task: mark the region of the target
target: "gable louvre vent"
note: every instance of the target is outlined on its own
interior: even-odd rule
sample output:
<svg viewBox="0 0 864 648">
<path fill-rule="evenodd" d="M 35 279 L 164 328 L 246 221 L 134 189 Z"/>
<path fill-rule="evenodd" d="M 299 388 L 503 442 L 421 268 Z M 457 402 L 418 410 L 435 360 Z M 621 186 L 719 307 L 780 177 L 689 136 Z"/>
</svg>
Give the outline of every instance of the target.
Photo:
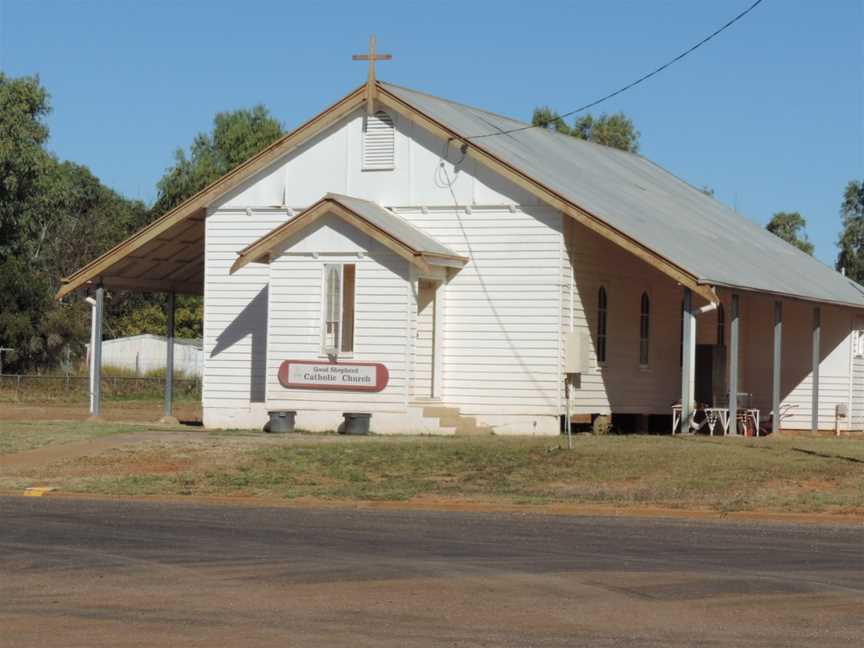
<svg viewBox="0 0 864 648">
<path fill-rule="evenodd" d="M 364 120 L 362 162 L 362 170 L 391 170 L 395 168 L 395 131 L 394 122 L 390 115 L 383 111 L 379 111 L 371 115 L 367 115 Z"/>
</svg>

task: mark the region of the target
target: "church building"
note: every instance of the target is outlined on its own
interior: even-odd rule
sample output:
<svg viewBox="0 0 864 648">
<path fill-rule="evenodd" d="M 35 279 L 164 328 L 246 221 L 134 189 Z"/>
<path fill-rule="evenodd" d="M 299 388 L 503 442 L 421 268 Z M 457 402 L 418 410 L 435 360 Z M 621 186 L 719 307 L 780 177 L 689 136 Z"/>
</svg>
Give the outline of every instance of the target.
<svg viewBox="0 0 864 648">
<path fill-rule="evenodd" d="M 206 427 L 262 429 L 270 411 L 294 411 L 299 430 L 335 430 L 346 413 L 370 413 L 372 432 L 442 434 L 480 433 L 558 435 L 568 420 L 603 427 L 616 417 L 642 421 L 683 411 L 686 429 L 695 410 L 723 411 L 724 432 L 736 434 L 741 411 L 759 411 L 761 423 L 792 429 L 863 429 L 864 421 L 864 288 L 643 157 L 559 134 L 503 116 L 375 79 L 373 67 L 366 83 L 64 281 L 58 298 L 78 290 L 104 300 L 104 290 L 160 291 L 204 296 L 203 420 Z"/>
</svg>

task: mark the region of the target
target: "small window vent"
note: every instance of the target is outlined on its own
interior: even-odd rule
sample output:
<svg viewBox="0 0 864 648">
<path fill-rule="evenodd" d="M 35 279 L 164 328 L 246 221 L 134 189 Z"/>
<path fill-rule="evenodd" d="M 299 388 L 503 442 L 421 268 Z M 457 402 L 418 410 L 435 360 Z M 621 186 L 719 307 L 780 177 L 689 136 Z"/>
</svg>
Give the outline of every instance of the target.
<svg viewBox="0 0 864 648">
<path fill-rule="evenodd" d="M 385 112 L 379 111 L 371 115 L 367 115 L 364 121 L 362 158 L 363 170 L 391 170 L 395 168 L 395 129 L 393 119 Z"/>
</svg>

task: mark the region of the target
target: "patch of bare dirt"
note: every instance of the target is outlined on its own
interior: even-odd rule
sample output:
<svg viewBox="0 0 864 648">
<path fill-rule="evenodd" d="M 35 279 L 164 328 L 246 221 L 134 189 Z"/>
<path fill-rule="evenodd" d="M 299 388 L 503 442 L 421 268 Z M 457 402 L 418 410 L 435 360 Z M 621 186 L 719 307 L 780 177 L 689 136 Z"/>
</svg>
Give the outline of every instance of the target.
<svg viewBox="0 0 864 648">
<path fill-rule="evenodd" d="M 83 421 L 90 418 L 88 404 L 25 404 L 4 402 L 0 407 L 0 420 L 9 421 Z M 157 422 L 163 414 L 163 405 L 161 401 L 104 403 L 101 418 L 106 421 L 117 422 Z M 179 403 L 174 406 L 174 416 L 183 421 L 200 422 L 202 418 L 200 403 Z"/>
<path fill-rule="evenodd" d="M 84 476 L 93 474 L 118 476 L 175 473 L 192 469 L 198 462 L 191 456 L 182 457 L 172 456 L 162 453 L 153 454 L 139 453 L 119 456 L 112 454 L 90 457 L 85 457 L 63 467 L 59 471 L 65 476 Z"/>
<path fill-rule="evenodd" d="M 836 489 L 838 485 L 837 480 L 823 479 L 806 479 L 797 481 L 781 480 L 771 480 L 765 484 L 765 488 L 776 493 L 792 494 L 804 492 L 829 492 Z"/>
</svg>

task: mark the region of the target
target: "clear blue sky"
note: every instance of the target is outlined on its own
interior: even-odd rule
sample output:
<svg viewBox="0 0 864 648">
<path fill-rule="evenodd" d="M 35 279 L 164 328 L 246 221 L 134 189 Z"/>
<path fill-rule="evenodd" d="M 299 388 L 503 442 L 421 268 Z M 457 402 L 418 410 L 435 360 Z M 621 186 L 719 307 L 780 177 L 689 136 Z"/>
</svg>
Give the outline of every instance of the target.
<svg viewBox="0 0 864 648">
<path fill-rule="evenodd" d="M 144 0 L 0 0 L 0 67 L 9 76 L 38 74 L 52 96 L 50 147 L 61 157 L 88 165 L 104 182 L 126 195 L 152 202 L 157 180 L 172 162 L 174 149 L 188 145 L 197 132 L 209 129 L 214 113 L 263 103 L 289 128 L 303 121 L 365 80 L 365 64 L 351 61 L 351 54 L 365 50 L 369 33 L 377 33 L 380 51 L 392 52 L 396 60 L 379 64 L 379 78 L 527 120 L 537 104 L 547 104 L 563 112 L 621 86 L 689 46 L 749 5 L 751 0 L 618 0 L 529 3 L 507 1 L 339 2 Z M 778 209 L 803 213 L 819 259 L 833 263 L 842 191 L 849 180 L 864 177 L 864 3 L 860 0 L 767 0 L 742 22 L 658 77 L 600 107 L 629 114 L 642 132 L 642 153 L 693 184 L 714 187 L 717 197 L 762 224 Z"/>
</svg>

